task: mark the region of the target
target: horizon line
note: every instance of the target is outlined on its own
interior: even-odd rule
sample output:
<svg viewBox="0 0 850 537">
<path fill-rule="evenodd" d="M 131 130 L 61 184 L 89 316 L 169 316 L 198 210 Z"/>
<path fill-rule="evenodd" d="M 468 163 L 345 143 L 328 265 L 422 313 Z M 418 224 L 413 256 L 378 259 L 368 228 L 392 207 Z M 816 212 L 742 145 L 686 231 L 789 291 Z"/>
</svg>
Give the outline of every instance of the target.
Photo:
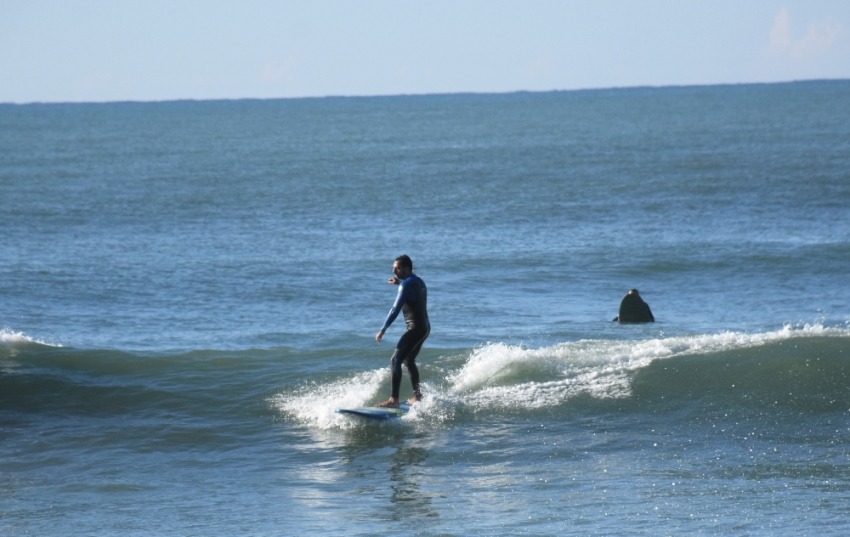
<svg viewBox="0 0 850 537">
<path fill-rule="evenodd" d="M 614 91 L 644 89 L 693 88 L 740 86 L 775 85 L 821 82 L 848 82 L 850 78 L 813 78 L 763 82 L 738 82 L 691 84 L 676 84 L 592 87 L 584 88 L 536 90 L 484 91 L 470 91 L 418 93 L 334 94 L 281 97 L 232 97 L 210 98 L 195 98 L 137 99 L 63 101 L 0 101 L 0 106 L 56 105 L 71 104 L 144 104 L 189 102 L 258 101 L 297 100 L 387 98 L 406 97 L 471 96 L 560 93 L 572 93 L 598 91 Z"/>
</svg>

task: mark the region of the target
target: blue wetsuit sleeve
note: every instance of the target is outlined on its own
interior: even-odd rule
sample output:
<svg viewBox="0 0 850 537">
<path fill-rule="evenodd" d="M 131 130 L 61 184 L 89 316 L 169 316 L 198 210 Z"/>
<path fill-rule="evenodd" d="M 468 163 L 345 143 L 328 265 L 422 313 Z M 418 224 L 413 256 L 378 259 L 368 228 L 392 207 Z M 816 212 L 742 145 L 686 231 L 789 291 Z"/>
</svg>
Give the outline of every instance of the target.
<svg viewBox="0 0 850 537">
<path fill-rule="evenodd" d="M 389 313 L 381 330 L 383 333 L 392 324 L 400 312 L 407 298 L 408 291 L 403 282 L 400 282 L 398 293 L 395 301 Z"/>
</svg>

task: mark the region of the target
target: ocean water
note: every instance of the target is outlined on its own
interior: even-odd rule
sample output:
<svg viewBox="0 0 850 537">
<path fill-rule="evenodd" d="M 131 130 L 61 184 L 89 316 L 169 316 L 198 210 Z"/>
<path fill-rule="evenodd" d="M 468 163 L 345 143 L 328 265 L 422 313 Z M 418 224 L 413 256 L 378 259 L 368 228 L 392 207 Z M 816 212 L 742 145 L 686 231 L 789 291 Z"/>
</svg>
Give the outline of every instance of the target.
<svg viewBox="0 0 850 537">
<path fill-rule="evenodd" d="M 0 105 L 0 535 L 847 535 L 850 525 L 850 80 L 761 85 L 619 89 L 569 92 L 201 102 Z M 426 399 L 402 420 L 380 423 L 333 413 L 336 407 L 372 404 L 389 395 L 388 362 L 404 324 L 397 320 L 380 345 L 373 340 L 396 294 L 386 283 L 394 258 L 405 252 L 428 285 L 432 333 L 418 359 Z M 656 323 L 623 326 L 611 321 L 627 289 L 637 287 L 656 315 Z M 401 396 L 411 394 L 406 373 Z"/>
</svg>

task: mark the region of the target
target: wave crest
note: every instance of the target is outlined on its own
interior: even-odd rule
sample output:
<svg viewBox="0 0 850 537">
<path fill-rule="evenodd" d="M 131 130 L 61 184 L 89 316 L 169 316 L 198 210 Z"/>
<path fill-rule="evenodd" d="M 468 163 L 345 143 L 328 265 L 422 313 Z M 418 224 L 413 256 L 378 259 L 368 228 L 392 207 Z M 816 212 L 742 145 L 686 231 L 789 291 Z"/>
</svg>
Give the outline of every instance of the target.
<svg viewBox="0 0 850 537">
<path fill-rule="evenodd" d="M 786 325 L 780 330 L 764 333 L 727 332 L 688 336 L 679 336 L 639 341 L 605 340 L 580 340 L 537 349 L 531 349 L 499 343 L 486 345 L 474 350 L 464 365 L 446 377 L 446 394 L 478 409 L 500 407 L 540 408 L 554 406 L 583 395 L 598 399 L 618 399 L 633 396 L 632 381 L 635 375 L 657 360 L 667 360 L 690 356 L 704 356 L 727 353 L 800 338 L 849 337 L 850 330 L 813 325 L 797 327 Z"/>
</svg>

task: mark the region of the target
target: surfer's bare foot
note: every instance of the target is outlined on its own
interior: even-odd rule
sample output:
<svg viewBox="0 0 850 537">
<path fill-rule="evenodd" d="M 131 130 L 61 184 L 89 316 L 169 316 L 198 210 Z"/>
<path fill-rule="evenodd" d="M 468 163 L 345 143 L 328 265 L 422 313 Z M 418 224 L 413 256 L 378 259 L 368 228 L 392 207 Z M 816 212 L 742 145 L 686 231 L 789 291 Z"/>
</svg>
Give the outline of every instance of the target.
<svg viewBox="0 0 850 537">
<path fill-rule="evenodd" d="M 386 408 L 397 408 L 399 407 L 399 403 L 398 399 L 392 398 L 391 396 L 391 398 L 384 402 L 380 403 L 376 405 L 377 407 Z"/>
<path fill-rule="evenodd" d="M 415 397 L 411 397 L 407 402 L 410 404 L 413 404 L 421 401 L 423 397 L 419 396 L 413 396 Z"/>
</svg>

